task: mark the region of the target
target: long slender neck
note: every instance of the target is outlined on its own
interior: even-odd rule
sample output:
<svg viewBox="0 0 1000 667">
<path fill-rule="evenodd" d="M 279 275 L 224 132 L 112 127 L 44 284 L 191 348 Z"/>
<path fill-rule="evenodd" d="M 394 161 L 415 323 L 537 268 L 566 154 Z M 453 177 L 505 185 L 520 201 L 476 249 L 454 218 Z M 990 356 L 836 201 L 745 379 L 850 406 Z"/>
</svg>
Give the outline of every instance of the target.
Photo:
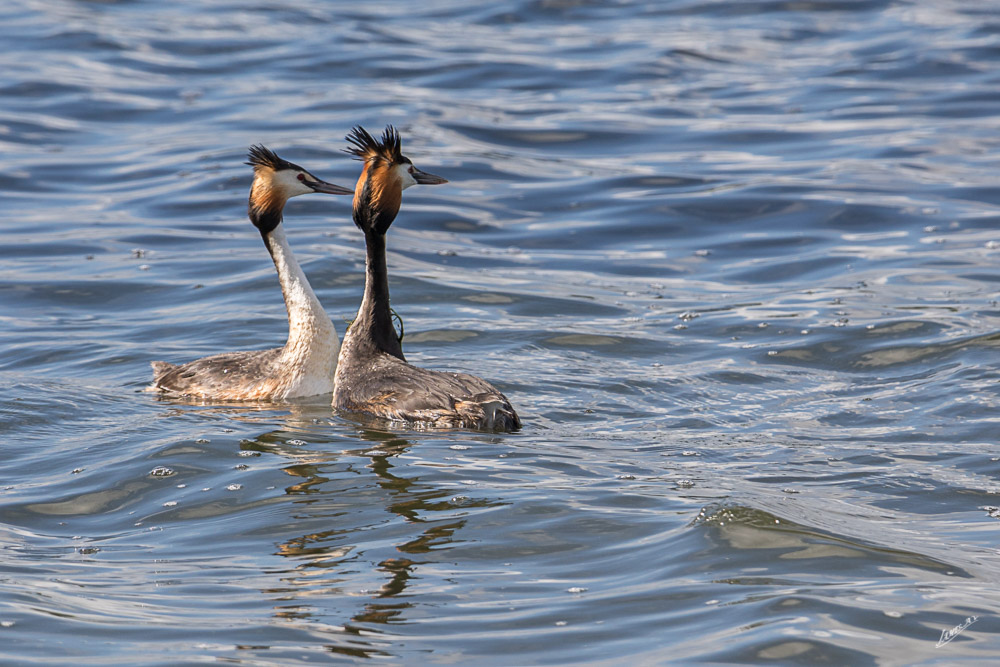
<svg viewBox="0 0 1000 667">
<path fill-rule="evenodd" d="M 289 323 L 289 337 L 285 349 L 289 349 L 302 345 L 310 345 L 311 341 L 320 338 L 336 340 L 336 334 L 333 324 L 316 296 L 289 245 L 282 225 L 280 221 L 269 233 L 262 235 L 276 267 L 287 310 Z"/>
<path fill-rule="evenodd" d="M 390 304 L 386 257 L 386 236 L 373 230 L 365 231 L 366 249 L 366 278 L 364 294 L 357 318 L 351 326 L 351 334 L 361 336 L 381 351 L 404 360 L 402 349 L 393 326 Z"/>
</svg>

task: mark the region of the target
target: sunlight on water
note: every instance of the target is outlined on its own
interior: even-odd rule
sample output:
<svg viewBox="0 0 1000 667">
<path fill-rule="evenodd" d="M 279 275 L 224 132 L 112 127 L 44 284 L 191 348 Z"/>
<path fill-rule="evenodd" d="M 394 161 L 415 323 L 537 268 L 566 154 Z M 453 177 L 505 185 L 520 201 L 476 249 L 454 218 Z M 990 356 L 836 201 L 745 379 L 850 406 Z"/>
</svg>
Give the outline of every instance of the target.
<svg viewBox="0 0 1000 667">
<path fill-rule="evenodd" d="M 271 665 L 374 659 L 399 664 L 924 663 L 992 660 L 1000 607 L 997 562 L 1000 305 L 997 74 L 1000 25 L 992 9 L 961 2 L 589 2 L 244 4 L 215 0 L 206 3 L 28 2 L 0 9 L 0 135 L 4 233 L 0 256 L 0 655 L 12 664 L 84 664 L 237 661 Z M 356 123 L 376 131 L 389 122 L 401 129 L 406 155 L 449 185 L 408 191 L 388 239 L 393 306 L 405 321 L 406 358 L 420 366 L 474 373 L 496 383 L 514 403 L 526 426 L 507 435 L 365 423 L 332 412 L 328 395 L 277 405 L 165 400 L 147 392 L 151 360 L 184 361 L 221 351 L 275 348 L 288 331 L 272 262 L 246 217 L 248 145 L 261 142 L 333 183 L 353 184 L 359 173 L 342 137 Z M 345 198 L 302 198 L 287 206 L 288 239 L 341 335 L 356 312 L 363 283 L 364 247 Z"/>
</svg>

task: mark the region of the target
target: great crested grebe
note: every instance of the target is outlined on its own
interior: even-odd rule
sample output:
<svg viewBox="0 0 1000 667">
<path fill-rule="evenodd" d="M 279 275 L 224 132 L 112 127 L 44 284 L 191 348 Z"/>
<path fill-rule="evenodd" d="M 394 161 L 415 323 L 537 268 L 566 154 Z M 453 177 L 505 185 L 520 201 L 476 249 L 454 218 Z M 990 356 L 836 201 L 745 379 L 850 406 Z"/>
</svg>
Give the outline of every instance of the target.
<svg viewBox="0 0 1000 667">
<path fill-rule="evenodd" d="M 468 374 L 439 372 L 416 367 L 406 362 L 392 323 L 386 260 L 386 233 L 400 209 L 402 190 L 416 184 L 442 184 L 446 179 L 420 171 L 401 153 L 400 136 L 392 126 L 387 126 L 380 142 L 358 125 L 346 138 L 353 146 L 345 150 L 365 163 L 355 190 L 353 218 L 366 237 L 366 279 L 363 299 L 356 318 L 345 333 L 337 368 L 333 402 L 335 408 L 351 412 L 365 413 L 388 419 L 428 423 L 434 426 L 510 431 L 520 427 L 520 420 L 506 397 L 486 380 Z"/>
<path fill-rule="evenodd" d="M 343 195 L 353 194 L 352 190 L 320 180 L 304 168 L 284 160 L 262 145 L 250 146 L 247 164 L 254 168 L 254 178 L 249 195 L 248 216 L 259 231 L 276 267 L 288 314 L 289 332 L 285 347 L 266 350 L 221 353 L 179 365 L 158 361 L 152 362 L 155 383 L 148 389 L 173 395 L 219 400 L 276 400 L 328 393 L 332 392 L 339 347 L 337 333 L 290 248 L 282 224 L 284 205 L 290 197 L 312 193 Z"/>
</svg>

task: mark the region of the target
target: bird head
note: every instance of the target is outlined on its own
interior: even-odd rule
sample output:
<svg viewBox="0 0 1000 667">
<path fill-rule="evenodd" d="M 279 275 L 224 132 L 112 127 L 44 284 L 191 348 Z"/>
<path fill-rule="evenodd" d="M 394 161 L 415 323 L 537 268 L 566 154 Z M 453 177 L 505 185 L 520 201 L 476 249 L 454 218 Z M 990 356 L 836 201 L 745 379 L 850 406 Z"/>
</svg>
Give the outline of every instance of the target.
<svg viewBox="0 0 1000 667">
<path fill-rule="evenodd" d="M 281 158 L 274 152 L 258 144 L 250 147 L 247 164 L 254 168 L 254 179 L 251 189 L 248 206 L 249 216 L 251 220 L 263 234 L 269 233 L 281 222 L 283 207 L 289 198 L 305 194 L 318 193 L 341 195 L 352 195 L 354 190 L 323 181 L 305 169 Z"/>
<path fill-rule="evenodd" d="M 411 160 L 401 153 L 401 141 L 399 133 L 391 125 L 387 127 L 379 140 L 358 125 L 345 137 L 352 145 L 344 150 L 365 164 L 354 192 L 354 221 L 362 230 L 385 234 L 400 209 L 402 190 L 420 183 L 429 185 L 447 183 L 446 179 L 422 171 L 414 166 Z"/>
</svg>

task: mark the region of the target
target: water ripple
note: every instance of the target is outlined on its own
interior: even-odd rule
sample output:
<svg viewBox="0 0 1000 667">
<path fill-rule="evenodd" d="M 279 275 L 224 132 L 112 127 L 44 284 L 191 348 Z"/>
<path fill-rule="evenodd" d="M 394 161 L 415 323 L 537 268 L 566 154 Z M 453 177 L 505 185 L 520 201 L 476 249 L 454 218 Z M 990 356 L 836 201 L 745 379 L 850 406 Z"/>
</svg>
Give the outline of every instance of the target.
<svg viewBox="0 0 1000 667">
<path fill-rule="evenodd" d="M 8 659 L 27 664 L 132 662 L 230 660 L 275 664 L 371 658 L 406 663 L 487 662 L 502 654 L 517 663 L 802 662 L 926 662 L 942 632 L 975 615 L 977 621 L 939 651 L 945 661 L 991 660 L 996 619 L 997 416 L 998 226 L 996 82 L 1000 27 L 991 10 L 957 2 L 789 1 L 614 3 L 529 0 L 490 6 L 451 1 L 284 6 L 268 3 L 29 2 L 0 9 L 0 35 L 19 47 L 0 52 L 0 139 L 5 243 L 0 249 L 0 631 Z M 388 241 L 394 306 L 406 322 L 408 358 L 424 366 L 482 374 L 511 396 L 527 427 L 513 435 L 411 429 L 349 420 L 330 411 L 328 395 L 283 405 L 217 405 L 161 400 L 144 392 L 151 359 L 184 360 L 224 350 L 274 347 L 286 336 L 285 311 L 267 252 L 246 219 L 246 146 L 261 141 L 333 182 L 352 184 L 359 166 L 341 153 L 348 128 L 397 124 L 413 162 L 450 180 L 448 188 L 410 189 Z M 301 198 L 287 207 L 288 236 L 339 331 L 357 309 L 365 254 L 346 202 Z"/>
</svg>

